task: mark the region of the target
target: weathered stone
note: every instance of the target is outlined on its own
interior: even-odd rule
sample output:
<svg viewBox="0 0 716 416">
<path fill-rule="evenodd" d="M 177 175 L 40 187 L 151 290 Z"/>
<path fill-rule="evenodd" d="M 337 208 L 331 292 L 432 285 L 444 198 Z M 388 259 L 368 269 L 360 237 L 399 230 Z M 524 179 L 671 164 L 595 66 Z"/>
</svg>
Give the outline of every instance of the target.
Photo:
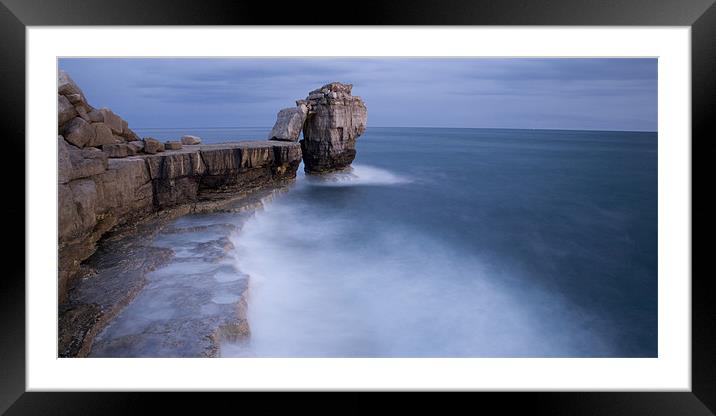
<svg viewBox="0 0 716 416">
<path fill-rule="evenodd" d="M 165 149 L 168 150 L 178 150 L 182 148 L 182 143 L 177 141 L 166 141 L 165 144 Z"/>
<path fill-rule="evenodd" d="M 77 116 L 77 112 L 74 107 L 66 97 L 62 95 L 58 94 L 58 127 L 62 127 L 66 123 L 72 119 Z"/>
<path fill-rule="evenodd" d="M 62 136 L 58 136 L 58 182 L 63 184 L 69 182 L 72 178 L 72 165 L 68 148 L 68 145 Z"/>
<path fill-rule="evenodd" d="M 91 179 L 80 179 L 69 182 L 69 186 L 72 197 L 72 201 L 75 209 L 70 211 L 71 218 L 69 219 L 70 227 L 70 234 L 75 235 L 87 234 L 96 224 L 96 219 L 95 208 L 97 200 L 97 194 L 95 184 Z"/>
<path fill-rule="evenodd" d="M 196 145 L 201 143 L 201 139 L 199 137 L 191 135 L 186 135 L 181 137 L 181 143 L 184 145 Z"/>
<path fill-rule="evenodd" d="M 367 117 L 367 110 L 360 97 L 351 96 L 352 85 L 333 82 L 326 85 L 317 90 L 312 91 L 307 99 L 310 110 L 303 129 L 303 139 L 301 143 L 306 173 L 318 173 L 342 169 L 350 165 L 355 157 L 355 142 L 358 137 L 365 132 Z"/>
<path fill-rule="evenodd" d="M 147 168 L 143 159 L 109 159 L 108 170 L 101 175 L 94 176 L 98 197 L 97 212 L 100 216 L 110 214 L 125 221 L 130 216 L 141 215 L 151 210 L 152 204 L 152 190 Z"/>
<path fill-rule="evenodd" d="M 75 108 L 79 117 L 80 117 L 86 121 L 89 122 L 91 121 L 85 108 L 81 106 L 75 106 Z"/>
<path fill-rule="evenodd" d="M 308 107 L 303 104 L 299 104 L 297 107 L 293 108 L 282 109 L 277 115 L 277 119 L 268 137 L 269 140 L 276 140 L 297 142 L 308 113 Z"/>
<path fill-rule="evenodd" d="M 98 149 L 92 147 L 80 149 L 70 145 L 67 146 L 68 149 L 72 168 L 70 174 L 70 180 L 73 180 L 87 177 L 103 173 L 108 168 L 107 155 Z"/>
<path fill-rule="evenodd" d="M 116 143 L 114 144 L 108 144 L 102 145 L 102 151 L 106 153 L 109 158 L 122 158 L 136 154 L 136 150 L 131 146 L 125 143 Z"/>
<path fill-rule="evenodd" d="M 80 100 L 78 101 L 86 102 L 86 98 L 81 90 L 66 72 L 62 70 L 59 70 L 58 75 L 58 93 L 62 95 L 67 96 L 80 95 Z"/>
<path fill-rule="evenodd" d="M 165 154 L 145 158 L 150 179 L 174 179 L 185 176 L 200 176 L 205 172 L 206 168 L 199 151 L 193 152 L 182 152 Z"/>
<path fill-rule="evenodd" d="M 104 121 L 104 117 L 102 113 L 98 110 L 93 110 L 87 113 L 89 118 L 91 122 L 95 123 L 96 122 L 102 122 Z"/>
<path fill-rule="evenodd" d="M 139 140 L 135 140 L 137 141 L 132 141 L 128 143 L 128 145 L 134 148 L 137 153 L 143 151 L 144 147 L 145 146 L 143 141 Z"/>
<path fill-rule="evenodd" d="M 66 96 L 69 101 L 74 105 L 79 104 L 81 104 L 83 101 L 82 95 L 78 94 L 70 94 Z"/>
<path fill-rule="evenodd" d="M 126 142 L 138 141 L 142 139 L 133 131 L 127 127 L 123 127 L 123 131 L 122 131 L 121 135 L 124 139 Z"/>
<path fill-rule="evenodd" d="M 66 141 L 80 148 L 85 146 L 86 144 L 95 139 L 95 129 L 86 121 L 80 117 L 76 117 L 64 124 L 62 134 Z"/>
<path fill-rule="evenodd" d="M 164 145 L 160 141 L 153 138 L 148 137 L 143 139 L 144 143 L 144 152 L 148 154 L 153 154 L 164 151 Z"/>
<path fill-rule="evenodd" d="M 113 134 L 121 134 L 123 130 L 123 123 L 122 125 L 123 120 L 109 109 L 105 108 L 98 109 L 102 116 L 103 122 L 109 126 Z"/>
<path fill-rule="evenodd" d="M 92 147 L 98 147 L 107 144 L 112 144 L 117 143 L 110 129 L 106 124 L 102 123 L 92 123 L 92 127 L 94 128 L 95 132 L 94 138 L 87 143 L 87 146 Z"/>
</svg>

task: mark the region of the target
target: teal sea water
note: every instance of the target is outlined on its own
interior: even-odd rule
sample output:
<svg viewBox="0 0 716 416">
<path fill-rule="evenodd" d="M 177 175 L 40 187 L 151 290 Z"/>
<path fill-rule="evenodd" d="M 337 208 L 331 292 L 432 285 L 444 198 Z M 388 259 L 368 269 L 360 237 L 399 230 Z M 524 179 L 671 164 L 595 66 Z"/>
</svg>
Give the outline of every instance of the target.
<svg viewBox="0 0 716 416">
<path fill-rule="evenodd" d="M 317 178 L 300 175 L 289 191 L 278 196 L 248 220 L 234 239 L 237 267 L 250 276 L 249 320 L 252 336 L 247 343 L 222 346 L 222 356 L 317 357 L 656 357 L 657 352 L 657 133 L 640 132 L 415 128 L 370 128 L 358 141 L 353 171 Z M 269 129 L 135 129 L 139 135 L 168 139 L 196 133 L 206 143 L 265 138 Z"/>
</svg>

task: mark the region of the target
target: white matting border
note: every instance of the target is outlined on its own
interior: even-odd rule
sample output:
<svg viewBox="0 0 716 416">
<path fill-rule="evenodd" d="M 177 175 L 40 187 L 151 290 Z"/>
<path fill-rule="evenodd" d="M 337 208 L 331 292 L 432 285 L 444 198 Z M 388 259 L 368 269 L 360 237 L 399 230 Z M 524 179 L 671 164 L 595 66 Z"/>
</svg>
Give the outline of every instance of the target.
<svg viewBox="0 0 716 416">
<path fill-rule="evenodd" d="M 654 390 L 690 391 L 690 272 L 690 196 L 690 27 L 655 28 L 592 27 L 363 28 L 256 28 L 158 27 L 34 27 L 27 27 L 27 137 L 26 312 L 27 390 L 292 390 L 599 390 L 603 391 Z M 659 357 L 637 359 L 585 358 L 513 359 L 502 358 L 418 359 L 297 359 L 242 358 L 206 359 L 57 359 L 56 251 L 57 247 L 56 158 L 56 59 L 61 56 L 116 57 L 195 57 L 232 56 L 241 57 L 338 56 L 349 57 L 401 56 L 424 57 L 658 57 L 659 242 L 658 247 Z"/>
</svg>

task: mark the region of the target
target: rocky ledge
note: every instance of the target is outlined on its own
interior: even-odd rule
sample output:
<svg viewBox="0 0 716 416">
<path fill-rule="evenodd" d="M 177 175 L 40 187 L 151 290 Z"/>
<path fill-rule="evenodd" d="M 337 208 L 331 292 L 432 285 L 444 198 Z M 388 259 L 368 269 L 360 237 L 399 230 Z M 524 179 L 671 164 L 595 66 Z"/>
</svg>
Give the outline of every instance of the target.
<svg viewBox="0 0 716 416">
<path fill-rule="evenodd" d="M 219 200 L 294 178 L 301 159 L 300 144 L 277 141 L 236 142 L 223 144 L 201 145 L 199 137 L 185 136 L 179 141 L 171 141 L 163 144 L 152 138 L 141 139 L 128 127 L 128 123 L 107 108 L 97 110 L 89 104 L 83 92 L 66 72 L 60 71 L 58 77 L 58 231 L 59 269 L 59 301 L 65 301 L 68 285 L 80 270 L 81 263 L 95 251 L 97 241 L 106 233 L 118 225 L 134 223 L 157 212 L 182 206 L 193 207 Z"/>
<path fill-rule="evenodd" d="M 271 141 L 238 142 L 216 145 L 191 145 L 175 151 L 168 150 L 157 155 L 139 155 L 118 159 L 109 159 L 103 152 L 90 149 L 80 149 L 68 144 L 60 136 L 59 140 L 60 158 L 59 208 L 59 274 L 60 302 L 64 297 L 67 284 L 79 269 L 80 263 L 94 252 L 96 243 L 103 234 L 118 225 L 139 220 L 154 212 L 187 204 L 194 205 L 222 199 L 294 178 L 301 159 L 301 150 L 297 143 Z"/>
</svg>

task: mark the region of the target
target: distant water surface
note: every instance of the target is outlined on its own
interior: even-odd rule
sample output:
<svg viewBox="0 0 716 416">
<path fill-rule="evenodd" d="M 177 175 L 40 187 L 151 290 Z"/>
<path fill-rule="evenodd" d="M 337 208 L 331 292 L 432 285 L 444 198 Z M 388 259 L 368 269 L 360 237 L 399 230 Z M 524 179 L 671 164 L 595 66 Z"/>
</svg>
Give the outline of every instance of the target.
<svg viewBox="0 0 716 416">
<path fill-rule="evenodd" d="M 657 356 L 657 133 L 485 129 L 371 128 L 358 140 L 353 172 L 318 178 L 300 175 L 290 191 L 275 198 L 245 224 L 233 238 L 237 268 L 250 276 L 249 318 L 252 334 L 248 343 L 222 345 L 222 356 L 311 357 L 466 357 L 473 356 L 514 357 L 589 356 L 652 357 Z M 265 139 L 269 129 L 135 129 L 140 135 L 168 139 L 191 133 L 202 137 L 206 143 L 234 140 Z"/>
</svg>

